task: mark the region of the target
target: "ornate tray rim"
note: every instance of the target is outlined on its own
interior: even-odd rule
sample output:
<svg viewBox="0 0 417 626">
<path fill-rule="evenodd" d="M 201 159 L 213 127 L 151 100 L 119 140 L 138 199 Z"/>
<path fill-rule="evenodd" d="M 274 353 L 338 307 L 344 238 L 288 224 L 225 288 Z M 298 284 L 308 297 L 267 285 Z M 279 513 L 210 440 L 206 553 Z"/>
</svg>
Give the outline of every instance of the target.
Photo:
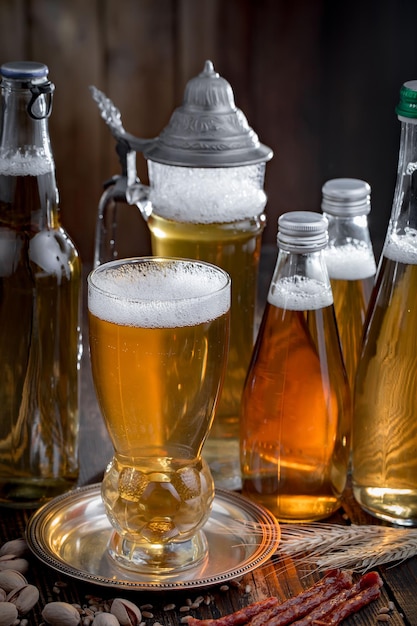
<svg viewBox="0 0 417 626">
<path fill-rule="evenodd" d="M 218 511 L 222 506 L 236 524 L 236 531 L 230 534 L 230 548 L 235 547 L 237 534 L 241 546 L 246 546 L 248 553 L 247 557 L 235 562 L 230 557 L 231 550 L 222 552 L 223 563 L 219 568 L 215 563 L 211 568 L 210 555 L 204 576 L 199 576 L 197 567 L 196 578 L 192 580 L 169 577 L 156 580 L 144 579 L 140 574 L 132 580 L 133 572 L 128 572 L 129 578 L 123 578 L 124 570 L 114 564 L 113 576 L 104 575 L 97 571 L 91 571 L 67 560 L 55 546 L 57 542 L 52 539 L 50 529 L 59 527 L 59 521 L 73 510 L 79 514 L 74 523 L 71 541 L 77 540 L 77 533 L 80 535 L 86 524 L 85 509 L 93 507 L 96 511 L 96 519 L 92 521 L 91 531 L 93 532 L 93 522 L 100 522 L 100 533 L 110 535 L 112 530 L 102 505 L 100 491 L 101 483 L 78 488 L 68 493 L 57 497 L 44 505 L 32 515 L 28 522 L 26 530 L 26 538 L 30 549 L 43 563 L 62 573 L 79 580 L 103 586 L 128 590 L 151 590 L 162 591 L 206 587 L 218 584 L 242 576 L 263 564 L 276 552 L 280 538 L 280 527 L 273 515 L 266 509 L 235 492 L 220 489 L 216 490 L 212 513 L 207 523 L 214 527 L 220 523 L 218 517 L 225 514 Z M 211 531 L 207 536 L 211 548 L 215 550 L 215 541 L 216 534 Z M 228 534 L 222 533 L 222 539 L 227 541 Z M 256 528 L 257 542 L 252 540 Z M 105 559 L 105 549 L 102 555 Z"/>
</svg>

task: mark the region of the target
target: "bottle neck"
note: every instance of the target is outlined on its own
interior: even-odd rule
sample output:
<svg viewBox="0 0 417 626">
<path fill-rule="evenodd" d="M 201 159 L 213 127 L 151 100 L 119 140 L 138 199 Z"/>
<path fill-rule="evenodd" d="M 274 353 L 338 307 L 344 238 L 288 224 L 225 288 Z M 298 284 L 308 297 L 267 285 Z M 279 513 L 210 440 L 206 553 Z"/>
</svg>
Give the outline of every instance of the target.
<svg viewBox="0 0 417 626">
<path fill-rule="evenodd" d="M 401 133 L 397 177 L 390 223 L 389 235 L 397 235 L 402 236 L 410 232 L 410 229 L 417 231 L 417 120 L 413 121 L 401 121 Z"/>
<path fill-rule="evenodd" d="M 368 222 L 368 218 L 367 214 L 351 216 L 337 216 L 323 211 L 323 213 L 328 220 L 328 226 L 329 246 L 344 246 L 350 243 L 361 243 L 371 247 L 371 241 Z"/>
<path fill-rule="evenodd" d="M 268 294 L 268 302 L 272 305 L 285 309 L 300 310 L 311 310 L 330 306 L 333 302 L 333 297 L 323 249 L 308 252 L 293 252 L 279 249 L 278 258 Z"/>
<path fill-rule="evenodd" d="M 23 83 L 19 81 L 3 79 L 1 91 L 1 108 L 2 112 L 1 121 L 0 150 L 0 174 L 13 175 L 36 175 L 54 172 L 54 165 L 49 136 L 47 113 L 49 106 L 49 96 L 42 93 L 35 97 L 28 83 Z"/>
<path fill-rule="evenodd" d="M 0 225 L 23 232 L 34 233 L 45 228 L 56 228 L 60 225 L 58 204 L 59 200 L 55 177 L 55 167 L 50 142 L 47 116 L 50 109 L 50 94 L 35 90 L 34 96 L 32 82 L 2 79 L 1 86 L 0 166 Z"/>
</svg>

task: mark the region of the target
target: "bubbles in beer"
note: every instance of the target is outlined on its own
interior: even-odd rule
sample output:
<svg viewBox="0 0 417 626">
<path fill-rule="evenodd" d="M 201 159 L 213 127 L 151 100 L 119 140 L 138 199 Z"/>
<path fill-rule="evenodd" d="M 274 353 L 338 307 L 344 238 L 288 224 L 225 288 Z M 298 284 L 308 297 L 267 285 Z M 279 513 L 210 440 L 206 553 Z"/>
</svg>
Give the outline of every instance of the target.
<svg viewBox="0 0 417 626">
<path fill-rule="evenodd" d="M 178 470 L 172 478 L 172 482 L 181 498 L 186 501 L 198 496 L 201 491 L 201 481 L 199 472 L 193 467 L 185 467 Z"/>
<path fill-rule="evenodd" d="M 417 264 L 417 230 L 410 228 L 405 228 L 405 235 L 392 234 L 387 241 L 383 253 L 386 257 L 394 261 L 402 263 L 407 265 L 410 264 L 414 265 Z"/>
<path fill-rule="evenodd" d="M 153 208 L 157 215 L 174 221 L 204 224 L 220 222 L 231 222 L 253 217 L 262 213 L 266 203 L 266 195 L 262 188 L 264 169 L 264 163 L 247 166 L 219 168 L 195 168 L 170 166 L 149 161 L 149 169 L 152 182 L 150 197 Z"/>
<path fill-rule="evenodd" d="M 358 241 L 345 244 L 342 246 L 330 246 L 324 251 L 329 277 L 335 280 L 362 280 L 374 276 L 376 269 L 375 261 L 372 249 L 367 245 L 362 242 Z"/>
<path fill-rule="evenodd" d="M 4 149 L 0 150 L 0 175 L 7 176 L 39 176 L 53 171 L 53 164 L 51 156 L 47 154 L 42 149 L 31 146 L 24 150 L 17 150 L 13 151 Z"/>
<path fill-rule="evenodd" d="M 119 495 L 125 500 L 133 502 L 139 502 L 143 493 L 149 484 L 149 480 L 145 474 L 136 470 L 135 468 L 128 466 L 121 470 L 119 480 Z"/>
<path fill-rule="evenodd" d="M 91 313 L 104 320 L 119 324 L 152 328 L 192 326 L 214 319 L 226 313 L 230 306 L 230 290 L 225 288 L 228 284 L 227 275 L 220 272 L 215 268 L 200 263 L 178 262 L 159 263 L 152 260 L 145 262 L 122 264 L 105 267 L 101 266 L 90 277 L 91 284 L 95 287 L 89 289 L 89 308 Z"/>
<path fill-rule="evenodd" d="M 274 306 L 282 309 L 302 311 L 305 310 L 315 310 L 329 306 L 333 303 L 333 299 L 331 287 L 315 279 L 298 276 L 288 278 L 281 278 L 277 283 L 272 282 L 268 296 L 268 302 Z"/>
</svg>

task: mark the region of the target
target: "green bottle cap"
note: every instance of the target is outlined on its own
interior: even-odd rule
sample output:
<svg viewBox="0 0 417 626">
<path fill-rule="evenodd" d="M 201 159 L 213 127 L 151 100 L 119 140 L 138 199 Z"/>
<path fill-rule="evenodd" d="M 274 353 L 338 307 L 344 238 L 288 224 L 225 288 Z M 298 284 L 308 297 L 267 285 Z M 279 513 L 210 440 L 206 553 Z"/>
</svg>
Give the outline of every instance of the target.
<svg viewBox="0 0 417 626">
<path fill-rule="evenodd" d="M 396 108 L 396 112 L 398 116 L 410 118 L 417 118 L 417 80 L 413 80 L 407 82 L 402 85 L 400 92 L 400 101 Z"/>
</svg>

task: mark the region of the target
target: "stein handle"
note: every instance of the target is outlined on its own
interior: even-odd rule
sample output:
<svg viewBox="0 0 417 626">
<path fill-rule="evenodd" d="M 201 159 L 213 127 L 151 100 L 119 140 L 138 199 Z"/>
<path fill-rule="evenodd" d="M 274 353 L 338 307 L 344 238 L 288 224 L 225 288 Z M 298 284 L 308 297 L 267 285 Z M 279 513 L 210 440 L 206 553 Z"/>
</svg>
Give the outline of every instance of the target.
<svg viewBox="0 0 417 626">
<path fill-rule="evenodd" d="M 150 187 L 142 184 L 137 175 L 136 164 L 136 152 L 141 151 L 153 143 L 156 139 L 143 139 L 137 138 L 125 131 L 121 119 L 120 111 L 108 97 L 94 86 L 89 86 L 93 98 L 97 104 L 102 117 L 110 129 L 117 142 L 116 149 L 122 169 L 122 175 L 113 177 L 109 182 L 105 183 L 105 190 L 99 202 L 96 230 L 94 261 L 94 267 L 106 261 L 113 260 L 118 256 L 116 244 L 117 218 L 117 202 L 137 206 L 146 222 L 153 209 L 149 200 Z"/>
<path fill-rule="evenodd" d="M 143 185 L 137 175 L 136 164 L 136 151 L 129 151 L 126 155 L 127 182 L 125 195 L 126 197 L 126 202 L 131 205 L 136 205 L 139 209 L 145 221 L 147 221 L 152 211 L 152 207 L 149 199 L 150 187 Z"/>
<path fill-rule="evenodd" d="M 126 171 L 121 175 L 114 176 L 104 185 L 105 189 L 99 201 L 96 227 L 94 257 L 94 267 L 111 260 L 118 258 L 117 243 L 117 218 L 118 202 L 138 207 L 146 222 L 152 210 L 149 198 L 150 187 L 142 184 L 136 174 L 136 154 L 133 150 L 126 153 L 126 154 Z"/>
</svg>

